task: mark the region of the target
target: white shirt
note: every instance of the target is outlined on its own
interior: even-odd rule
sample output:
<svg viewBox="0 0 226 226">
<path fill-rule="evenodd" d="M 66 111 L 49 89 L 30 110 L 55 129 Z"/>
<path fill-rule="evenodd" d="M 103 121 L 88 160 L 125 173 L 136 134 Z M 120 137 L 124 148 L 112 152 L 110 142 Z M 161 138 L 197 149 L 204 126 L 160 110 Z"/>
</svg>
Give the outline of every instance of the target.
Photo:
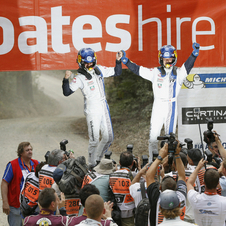
<svg viewBox="0 0 226 226">
<path fill-rule="evenodd" d="M 168 226 L 166 225 L 171 226 L 190 226 L 194 225 L 194 224 L 186 222 L 180 219 L 180 217 L 177 217 L 173 219 L 168 219 L 164 218 L 162 223 L 158 225 L 163 226 Z"/>
<path fill-rule="evenodd" d="M 172 82 L 171 81 L 171 75 L 172 67 L 169 69 L 164 68 L 167 74 L 163 77 L 161 76 L 161 72 L 156 67 L 154 68 L 148 68 L 140 66 L 139 73 L 141 77 L 148 80 L 152 82 L 153 91 L 154 95 L 154 98 L 160 99 L 164 101 L 169 100 L 171 100 L 173 96 L 173 90 L 175 87 L 173 87 L 174 83 Z M 183 85 L 183 80 L 186 78 L 187 74 L 184 64 L 183 64 L 181 68 L 177 68 L 177 78 L 176 82 L 175 99 L 178 95 L 181 89 L 182 83 Z"/>
<path fill-rule="evenodd" d="M 217 194 L 215 195 L 208 195 L 204 193 L 200 194 L 194 190 L 190 190 L 188 193 L 188 199 L 193 209 L 194 213 L 195 221 L 198 225 L 215 226 L 223 226 L 225 225 L 226 211 L 226 197 L 221 196 Z"/>
<path fill-rule="evenodd" d="M 101 75 L 97 75 L 93 69 L 91 72 L 89 72 L 92 76 L 92 80 L 89 80 L 83 75 L 79 73 L 76 75 L 70 84 L 70 88 L 73 92 L 77 90 L 77 89 L 81 89 L 82 93 L 84 97 L 84 110 L 86 113 L 90 111 L 102 111 L 97 108 L 101 108 L 101 103 L 106 99 L 105 95 L 103 78 L 112 76 L 115 74 L 114 67 L 106 67 L 99 65 L 98 66 L 102 74 Z"/>
<path fill-rule="evenodd" d="M 140 184 L 140 182 L 138 182 L 133 184 L 129 187 L 129 188 L 131 196 L 133 197 L 135 203 L 135 207 L 137 207 L 137 206 L 142 199 L 141 189 Z M 145 192 L 146 192 L 147 186 L 146 181 L 145 184 Z M 148 198 L 147 193 L 146 193 L 146 197 Z"/>
<path fill-rule="evenodd" d="M 87 219 L 82 221 L 78 224 L 76 225 L 83 226 L 90 226 L 88 225 L 97 226 L 101 226 L 103 225 L 99 222 L 95 220 L 88 218 Z M 110 225 L 111 226 L 119 226 L 115 223 L 111 222 Z M 111 218 L 107 218 L 109 220 L 113 220 Z"/>
</svg>

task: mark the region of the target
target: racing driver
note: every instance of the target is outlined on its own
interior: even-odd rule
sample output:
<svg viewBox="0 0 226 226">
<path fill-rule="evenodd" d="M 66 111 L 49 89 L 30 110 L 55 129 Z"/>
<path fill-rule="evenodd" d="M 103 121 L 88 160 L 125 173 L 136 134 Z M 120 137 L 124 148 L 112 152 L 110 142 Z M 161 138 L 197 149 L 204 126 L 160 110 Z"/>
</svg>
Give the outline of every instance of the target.
<svg viewBox="0 0 226 226">
<path fill-rule="evenodd" d="M 197 43 L 193 43 L 193 52 L 182 66 L 180 69 L 175 66 L 177 61 L 177 52 L 175 48 L 171 45 L 166 45 L 161 48 L 158 55 L 159 62 L 161 66 L 153 68 L 148 68 L 141 66 L 139 66 L 129 60 L 126 56 L 125 50 L 120 51 L 121 60 L 132 72 L 152 82 L 152 86 L 154 95 L 154 101 L 153 105 L 150 125 L 149 144 L 149 162 L 153 161 L 153 153 L 156 153 L 158 156 L 158 142 L 157 138 L 160 134 L 162 126 L 164 123 L 165 134 L 175 133 L 176 129 L 177 117 L 177 97 L 179 93 L 184 80 L 191 70 L 197 57 L 199 54 L 199 49 L 200 45 Z"/>
<path fill-rule="evenodd" d="M 80 88 L 84 97 L 84 113 L 86 117 L 88 129 L 89 139 L 88 153 L 89 153 L 88 161 L 91 168 L 95 166 L 100 161 L 103 156 L 104 152 L 106 152 L 111 144 L 114 138 L 112 125 L 110 115 L 109 108 L 106 100 L 104 84 L 104 77 L 117 76 L 121 74 L 122 70 L 120 56 L 117 52 L 116 59 L 116 63 L 115 67 L 106 67 L 99 65 L 97 67 L 97 59 L 96 54 L 94 50 L 90 48 L 82 48 L 78 53 L 77 58 L 77 62 L 79 66 L 78 73 L 74 77 L 71 83 L 69 85 L 69 79 L 72 74 L 72 72 L 68 70 L 66 71 L 62 86 L 64 95 L 68 96 L 75 92 L 79 88 Z M 101 131 L 101 140 L 99 140 L 100 136 L 99 135 Z"/>
</svg>

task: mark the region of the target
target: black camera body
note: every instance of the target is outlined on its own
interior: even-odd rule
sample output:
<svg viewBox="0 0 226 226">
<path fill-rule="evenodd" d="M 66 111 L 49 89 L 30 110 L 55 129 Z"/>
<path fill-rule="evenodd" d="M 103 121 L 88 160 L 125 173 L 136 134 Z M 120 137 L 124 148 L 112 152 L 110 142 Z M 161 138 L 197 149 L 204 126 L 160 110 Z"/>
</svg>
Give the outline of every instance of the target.
<svg viewBox="0 0 226 226">
<path fill-rule="evenodd" d="M 116 162 L 112 159 L 111 158 L 112 152 L 111 151 L 107 151 L 105 154 L 105 159 L 111 159 L 114 165 L 116 165 Z"/>
<path fill-rule="evenodd" d="M 187 149 L 189 150 L 193 148 L 193 140 L 192 140 L 189 138 L 185 138 L 184 141 L 185 142 L 187 143 Z"/>
<path fill-rule="evenodd" d="M 208 144 L 213 143 L 211 142 L 215 142 L 215 140 L 214 133 L 212 132 L 213 126 L 213 120 L 207 119 L 207 126 L 208 130 L 204 131 L 203 136 L 204 134 L 204 141 Z"/>
<path fill-rule="evenodd" d="M 64 139 L 60 142 L 60 149 L 64 151 L 68 158 L 69 158 L 70 154 L 70 152 L 66 151 L 66 144 L 68 144 L 68 140 Z"/>
<path fill-rule="evenodd" d="M 131 170 L 134 171 L 137 169 L 138 165 L 138 160 L 133 154 L 133 160 L 135 160 L 135 163 L 133 165 Z M 133 152 L 133 145 L 132 144 L 128 144 L 127 147 L 127 151 L 131 152 L 132 154 Z"/>
<path fill-rule="evenodd" d="M 158 135 L 157 140 L 162 140 L 160 145 L 162 149 L 162 147 L 163 147 L 165 143 L 168 143 L 168 155 L 169 153 L 168 161 L 169 165 L 172 165 L 173 159 L 173 157 L 175 153 L 177 146 L 178 142 L 176 140 L 175 134 L 173 133 L 169 133 L 171 134 L 163 136 L 159 136 Z"/>
</svg>

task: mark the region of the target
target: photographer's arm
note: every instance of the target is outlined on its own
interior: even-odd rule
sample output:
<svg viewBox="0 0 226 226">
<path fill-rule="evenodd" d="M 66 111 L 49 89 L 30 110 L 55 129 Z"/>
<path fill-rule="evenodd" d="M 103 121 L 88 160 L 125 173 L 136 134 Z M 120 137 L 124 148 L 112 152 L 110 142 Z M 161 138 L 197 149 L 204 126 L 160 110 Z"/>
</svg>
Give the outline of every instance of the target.
<svg viewBox="0 0 226 226">
<path fill-rule="evenodd" d="M 146 174 L 146 177 L 147 187 L 151 184 L 155 182 L 155 179 L 154 178 L 159 164 L 160 166 L 161 162 L 161 159 L 160 161 L 157 157 L 156 159 L 151 165 Z M 160 155 L 163 159 L 167 156 L 168 152 L 168 143 L 164 143 L 166 144 L 161 148 L 159 152 L 159 157 Z"/>
<path fill-rule="evenodd" d="M 184 180 L 182 181 L 186 182 L 185 171 L 183 163 L 179 154 L 181 150 L 180 144 L 179 141 L 178 142 L 175 154 L 173 155 L 175 155 L 176 165 L 178 173 L 178 180 Z"/>
<path fill-rule="evenodd" d="M 189 177 L 188 181 L 187 182 L 187 191 L 191 190 L 192 188 L 194 191 L 194 186 L 193 186 L 196 180 L 198 173 L 202 168 L 204 165 L 206 161 L 203 159 L 201 159 L 198 165 L 193 172 Z"/>
<path fill-rule="evenodd" d="M 136 175 L 133 180 L 132 179 L 131 185 L 136 183 L 139 182 L 140 182 L 140 180 L 143 174 L 144 175 L 146 173 L 148 164 L 146 164 Z"/>
<path fill-rule="evenodd" d="M 221 142 L 217 133 L 215 132 L 217 131 L 213 131 L 216 133 L 214 133 L 215 141 L 218 147 L 220 154 L 223 160 L 224 159 L 226 158 L 226 151 L 223 146 Z"/>
</svg>

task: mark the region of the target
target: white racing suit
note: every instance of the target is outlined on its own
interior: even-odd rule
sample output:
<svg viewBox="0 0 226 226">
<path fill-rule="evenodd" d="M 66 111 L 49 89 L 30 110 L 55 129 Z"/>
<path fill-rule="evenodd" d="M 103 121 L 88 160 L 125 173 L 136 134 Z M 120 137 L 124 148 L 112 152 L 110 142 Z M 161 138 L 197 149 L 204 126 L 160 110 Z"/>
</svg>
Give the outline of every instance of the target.
<svg viewBox="0 0 226 226">
<path fill-rule="evenodd" d="M 159 136 L 164 123 L 165 134 L 176 133 L 177 115 L 177 98 L 179 94 L 183 81 L 189 73 L 193 66 L 196 58 L 195 56 L 191 55 L 181 68 L 175 68 L 176 74 L 173 73 L 173 66 L 169 69 L 164 68 L 165 72 L 165 75 L 161 73 L 161 69 L 156 67 L 151 69 L 141 66 L 137 65 L 128 60 L 126 65 L 131 71 L 145 79 L 151 81 L 154 95 L 154 100 L 152 110 L 150 126 L 149 147 L 149 162 L 153 161 L 153 152 L 158 154 L 158 143 L 157 136 Z"/>
<path fill-rule="evenodd" d="M 108 149 L 112 142 L 114 138 L 112 125 L 110 115 L 109 108 L 106 100 L 104 82 L 104 77 L 108 77 L 118 75 L 120 75 L 122 70 L 121 63 L 120 61 L 116 62 L 116 67 L 104 67 L 99 65 L 97 66 L 101 74 L 97 75 L 93 69 L 90 73 L 93 79 L 88 80 L 85 75 L 78 73 L 69 85 L 69 81 L 66 79 L 63 80 L 63 92 L 66 97 L 71 94 L 80 88 L 83 94 L 84 98 L 84 113 L 86 117 L 88 129 L 89 139 L 89 144 L 88 151 L 89 155 L 88 162 L 92 165 L 96 165 L 96 161 L 100 161 L 104 154 Z M 101 131 L 101 139 L 99 142 L 100 134 Z"/>
</svg>

